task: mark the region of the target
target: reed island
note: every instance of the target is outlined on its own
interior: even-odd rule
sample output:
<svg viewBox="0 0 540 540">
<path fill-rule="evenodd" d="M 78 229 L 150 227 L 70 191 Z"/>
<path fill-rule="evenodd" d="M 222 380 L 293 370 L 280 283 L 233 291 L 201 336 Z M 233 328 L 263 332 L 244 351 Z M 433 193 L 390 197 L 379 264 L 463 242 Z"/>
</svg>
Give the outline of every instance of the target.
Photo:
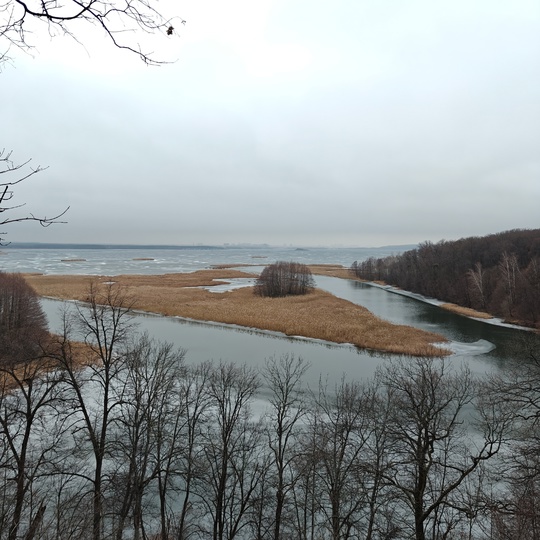
<svg viewBox="0 0 540 540">
<path fill-rule="evenodd" d="M 201 321 L 209 321 L 283 333 L 288 336 L 299 336 L 342 344 L 348 343 L 360 348 L 395 354 L 438 357 L 451 354 L 443 345 L 447 340 L 442 336 L 408 326 L 393 324 L 377 317 L 365 308 L 316 288 L 307 295 L 270 298 L 255 295 L 252 285 L 220 293 L 212 292 L 212 288 L 236 278 L 253 278 L 253 275 L 230 267 L 220 267 L 188 273 L 157 275 L 120 275 L 116 276 L 50 275 L 29 274 L 24 276 L 39 295 L 58 299 L 86 301 L 91 283 L 101 287 L 113 286 L 122 288 L 134 309 L 169 316 L 174 316 Z M 311 267 L 313 273 L 347 278 L 347 269 L 325 265 Z"/>
</svg>

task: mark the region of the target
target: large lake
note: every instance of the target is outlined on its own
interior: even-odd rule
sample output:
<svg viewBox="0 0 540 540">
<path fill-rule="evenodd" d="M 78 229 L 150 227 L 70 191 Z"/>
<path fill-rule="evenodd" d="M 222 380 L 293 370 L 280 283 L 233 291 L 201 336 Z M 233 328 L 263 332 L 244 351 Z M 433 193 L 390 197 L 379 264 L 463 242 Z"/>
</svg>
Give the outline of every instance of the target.
<svg viewBox="0 0 540 540">
<path fill-rule="evenodd" d="M 212 247 L 190 246 L 165 248 L 157 246 L 144 246 L 119 248 L 107 247 L 68 246 L 51 248 L 15 248 L 9 245 L 0 248 L 0 269 L 10 272 L 37 272 L 51 274 L 90 274 L 113 275 L 124 273 L 139 274 L 159 274 L 179 272 L 189 272 L 219 264 L 236 264 L 243 265 L 272 263 L 277 260 L 294 261 L 307 264 L 340 264 L 348 267 L 356 260 L 364 260 L 370 257 L 382 257 L 402 252 L 414 246 L 392 246 L 377 248 L 309 248 L 254 246 L 226 246 Z"/>
</svg>

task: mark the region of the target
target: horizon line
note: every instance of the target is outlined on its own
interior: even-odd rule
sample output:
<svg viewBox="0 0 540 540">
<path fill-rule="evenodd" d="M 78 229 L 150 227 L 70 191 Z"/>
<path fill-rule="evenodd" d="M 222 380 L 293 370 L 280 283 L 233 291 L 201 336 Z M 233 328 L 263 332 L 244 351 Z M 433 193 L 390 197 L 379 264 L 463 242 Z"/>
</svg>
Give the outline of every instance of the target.
<svg viewBox="0 0 540 540">
<path fill-rule="evenodd" d="M 419 244 L 394 244 L 378 246 L 340 246 L 324 245 L 312 246 L 289 244 L 247 243 L 246 242 L 232 243 L 228 242 L 221 244 L 142 244 L 116 243 L 95 243 L 73 242 L 22 242 L 14 241 L 4 245 L 0 245 L 0 249 L 30 249 L 33 247 L 48 249 L 69 247 L 73 249 L 184 249 L 222 249 L 239 247 L 252 248 L 280 248 L 303 249 L 377 249 L 410 246 L 416 246 Z"/>
</svg>

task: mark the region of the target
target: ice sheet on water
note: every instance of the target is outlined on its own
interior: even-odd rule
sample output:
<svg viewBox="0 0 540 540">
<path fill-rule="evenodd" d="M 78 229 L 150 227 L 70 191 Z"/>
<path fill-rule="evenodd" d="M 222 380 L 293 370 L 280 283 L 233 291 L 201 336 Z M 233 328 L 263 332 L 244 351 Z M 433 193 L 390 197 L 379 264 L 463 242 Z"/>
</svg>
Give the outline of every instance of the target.
<svg viewBox="0 0 540 540">
<path fill-rule="evenodd" d="M 180 272 L 190 272 L 220 264 L 242 265 L 265 264 L 280 260 L 301 262 L 307 264 L 340 264 L 348 268 L 354 260 L 364 260 L 370 257 L 382 257 L 403 252 L 412 246 L 390 246 L 378 248 L 333 248 L 323 247 L 298 250 L 290 246 L 273 247 L 260 245 L 232 246 L 113 246 L 59 245 L 50 246 L 37 244 L 33 247 L 12 244 L 4 249 L 0 266 L 4 271 L 37 272 L 48 274 L 64 274 L 68 271 L 72 273 L 93 275 L 98 274 L 114 275 L 123 274 L 160 274 Z M 87 259 L 67 267 L 62 259 Z"/>
<path fill-rule="evenodd" d="M 246 287 L 254 285 L 256 280 L 252 278 L 229 278 L 227 279 L 219 279 L 213 281 L 226 281 L 226 283 L 219 285 L 205 286 L 199 287 L 210 291 L 208 292 L 221 293 L 231 291 L 235 289 Z"/>
<path fill-rule="evenodd" d="M 423 296 L 423 295 L 400 289 L 389 285 L 381 285 L 376 283 L 370 282 L 369 285 L 386 290 L 386 291 L 410 298 L 435 306 L 439 306 L 448 303 L 434 298 Z M 487 318 L 481 318 L 460 314 L 460 315 L 483 323 L 509 328 L 528 331 L 532 331 L 533 329 L 505 322 L 501 319 L 496 317 Z"/>
<path fill-rule="evenodd" d="M 453 341 L 444 344 L 444 348 L 449 348 L 454 354 L 459 355 L 475 356 L 489 353 L 497 347 L 494 344 L 486 340 L 481 339 L 471 343 L 466 343 Z"/>
</svg>

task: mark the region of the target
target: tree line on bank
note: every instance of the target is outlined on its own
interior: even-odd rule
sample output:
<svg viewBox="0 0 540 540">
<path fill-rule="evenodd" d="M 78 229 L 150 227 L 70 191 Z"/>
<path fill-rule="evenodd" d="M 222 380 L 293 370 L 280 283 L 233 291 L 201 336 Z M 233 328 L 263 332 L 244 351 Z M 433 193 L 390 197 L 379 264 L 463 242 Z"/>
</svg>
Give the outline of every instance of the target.
<svg viewBox="0 0 540 540">
<path fill-rule="evenodd" d="M 482 237 L 471 237 L 454 241 L 424 242 L 415 249 L 399 255 L 376 259 L 372 258 L 365 261 L 352 263 L 351 271 L 358 277 L 372 281 L 383 281 L 406 290 L 489 313 L 521 324 L 538 327 L 540 323 L 540 229 L 528 230 L 514 230 Z"/>
<path fill-rule="evenodd" d="M 90 288 L 87 304 L 65 312 L 63 334 L 49 339 L 36 330 L 30 346 L 0 352 L 0 539 L 211 539 L 366 539 L 532 539 L 540 537 L 538 499 L 540 383 L 540 361 L 531 348 L 529 361 L 503 378 L 479 378 L 443 359 L 407 358 L 388 361 L 371 381 L 359 382 L 344 379 L 332 387 L 322 380 L 316 389 L 307 388 L 304 381 L 309 362 L 290 355 L 267 359 L 262 370 L 222 362 L 186 363 L 186 352 L 137 334 L 131 318 L 131 303 L 119 287 Z M 18 297 L 26 295 L 37 326 L 42 324 L 28 287 L 19 286 L 3 292 L 0 313 L 16 307 Z M 18 339 L 14 321 L 27 318 L 11 318 L 11 339 Z"/>
</svg>

